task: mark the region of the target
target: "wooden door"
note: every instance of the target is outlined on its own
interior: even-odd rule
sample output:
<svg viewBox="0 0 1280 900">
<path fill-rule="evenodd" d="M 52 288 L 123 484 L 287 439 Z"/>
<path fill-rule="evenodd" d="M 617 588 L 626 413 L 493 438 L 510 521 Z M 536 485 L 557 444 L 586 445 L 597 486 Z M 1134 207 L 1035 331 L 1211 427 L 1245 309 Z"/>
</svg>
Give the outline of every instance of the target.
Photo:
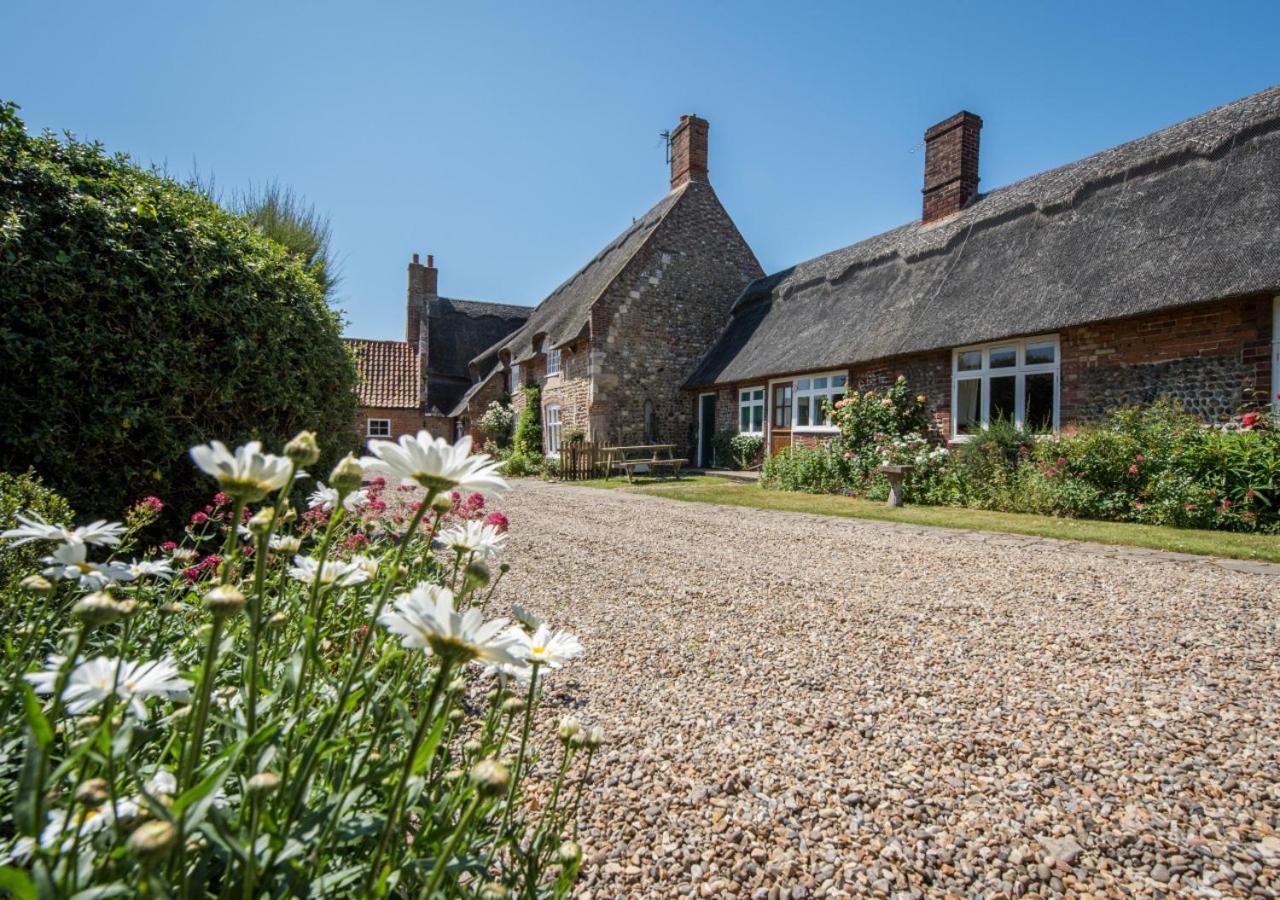
<svg viewBox="0 0 1280 900">
<path fill-rule="evenodd" d="M 770 394 L 770 442 L 769 451 L 772 456 L 781 450 L 791 445 L 792 413 L 794 390 L 794 382 L 781 382 L 773 385 Z"/>
</svg>

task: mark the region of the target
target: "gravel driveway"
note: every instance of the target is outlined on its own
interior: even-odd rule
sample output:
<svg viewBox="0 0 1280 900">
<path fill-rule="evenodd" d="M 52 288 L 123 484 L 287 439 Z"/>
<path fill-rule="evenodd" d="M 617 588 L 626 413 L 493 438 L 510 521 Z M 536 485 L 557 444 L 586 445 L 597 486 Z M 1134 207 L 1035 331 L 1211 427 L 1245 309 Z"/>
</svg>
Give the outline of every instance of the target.
<svg viewBox="0 0 1280 900">
<path fill-rule="evenodd" d="M 1207 562 L 1117 559 L 1090 545 L 1029 545 L 992 535 L 977 540 L 938 530 L 887 531 L 877 523 L 678 502 L 636 494 L 523 481 L 500 503 L 513 522 L 503 592 L 579 633 L 588 652 L 549 685 L 549 708 L 604 726 L 611 737 L 581 816 L 584 897 L 732 897 L 1086 895 L 1273 896 L 1280 888 L 1280 576 L 1221 569 Z"/>
</svg>

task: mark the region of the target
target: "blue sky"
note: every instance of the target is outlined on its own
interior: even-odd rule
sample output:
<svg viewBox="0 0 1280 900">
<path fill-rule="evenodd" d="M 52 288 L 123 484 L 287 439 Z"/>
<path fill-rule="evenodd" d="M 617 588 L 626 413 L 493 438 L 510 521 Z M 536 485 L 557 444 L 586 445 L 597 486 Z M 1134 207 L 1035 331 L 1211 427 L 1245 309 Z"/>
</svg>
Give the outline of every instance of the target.
<svg viewBox="0 0 1280 900">
<path fill-rule="evenodd" d="M 710 119 L 710 180 L 767 271 L 775 270 L 919 217 L 924 128 L 965 107 L 983 117 L 981 176 L 987 190 L 1123 142 L 1280 81 L 1275 63 L 1280 3 L 759 3 L 697 2 L 593 3 L 259 2 L 103 4 L 8 0 L 0 40 L 0 96 L 17 101 L 30 128 L 66 129 L 186 177 L 196 167 L 226 190 L 278 178 L 330 216 L 344 280 L 339 298 L 354 336 L 402 338 L 406 265 L 412 252 L 435 253 L 444 295 L 535 304 L 666 192 L 667 176 L 659 134 L 689 111 Z"/>
</svg>

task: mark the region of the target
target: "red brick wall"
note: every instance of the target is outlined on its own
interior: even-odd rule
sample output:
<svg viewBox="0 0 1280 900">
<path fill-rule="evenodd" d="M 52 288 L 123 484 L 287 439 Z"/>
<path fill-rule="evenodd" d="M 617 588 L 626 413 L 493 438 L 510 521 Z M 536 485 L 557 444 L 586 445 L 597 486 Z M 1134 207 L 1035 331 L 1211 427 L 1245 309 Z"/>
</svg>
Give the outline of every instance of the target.
<svg viewBox="0 0 1280 900">
<path fill-rule="evenodd" d="M 361 408 L 357 415 L 357 435 L 362 442 L 368 439 L 368 419 L 373 418 L 389 419 L 391 423 L 391 435 L 393 439 L 405 434 L 415 434 L 424 427 L 424 417 L 419 411 L 412 409 L 386 408 Z"/>
<path fill-rule="evenodd" d="M 850 392 L 883 391 L 892 385 L 901 374 L 906 377 L 911 390 L 926 397 L 926 407 L 940 436 L 949 436 L 951 420 L 951 350 L 942 350 L 896 357 L 859 365 L 853 367 L 850 382 Z"/>
<path fill-rule="evenodd" d="M 926 146 L 922 221 L 928 223 L 948 216 L 962 209 L 976 193 L 978 185 L 979 138 L 982 122 L 980 118 L 968 112 L 961 112 L 927 130 L 925 134 Z"/>
</svg>

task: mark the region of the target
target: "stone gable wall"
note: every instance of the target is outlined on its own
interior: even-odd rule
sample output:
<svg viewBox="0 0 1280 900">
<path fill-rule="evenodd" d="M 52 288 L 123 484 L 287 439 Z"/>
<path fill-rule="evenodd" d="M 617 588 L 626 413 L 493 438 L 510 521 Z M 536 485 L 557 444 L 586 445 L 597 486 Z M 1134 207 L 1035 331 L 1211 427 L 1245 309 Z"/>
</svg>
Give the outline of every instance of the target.
<svg viewBox="0 0 1280 900">
<path fill-rule="evenodd" d="M 590 357 L 592 395 L 590 403 L 589 440 L 606 443 L 637 444 L 650 440 L 677 445 L 679 455 L 690 458 L 696 447 L 696 419 L 681 387 L 727 324 L 731 305 L 750 281 L 763 274 L 755 257 L 708 184 L 693 182 L 659 229 L 592 308 Z M 652 434 L 646 434 L 646 404 L 652 407 Z"/>
</svg>

